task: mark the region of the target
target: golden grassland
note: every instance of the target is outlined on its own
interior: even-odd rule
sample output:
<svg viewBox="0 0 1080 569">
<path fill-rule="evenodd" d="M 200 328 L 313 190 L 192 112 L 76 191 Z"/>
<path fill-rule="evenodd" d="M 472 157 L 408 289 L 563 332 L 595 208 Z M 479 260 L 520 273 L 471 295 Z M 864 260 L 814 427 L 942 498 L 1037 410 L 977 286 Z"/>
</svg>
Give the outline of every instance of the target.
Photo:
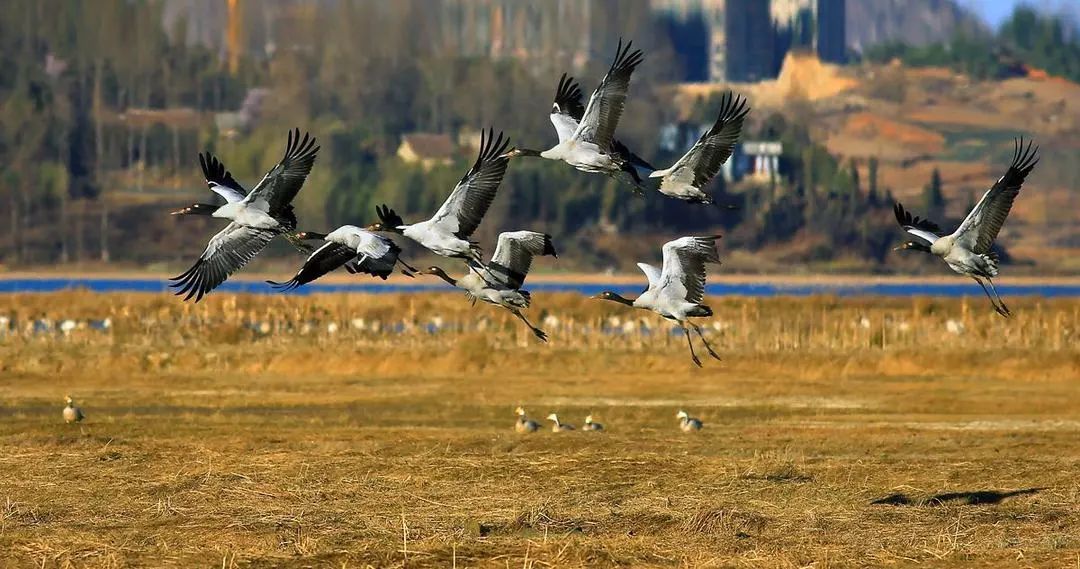
<svg viewBox="0 0 1080 569">
<path fill-rule="evenodd" d="M 11 319 L 0 344 L 0 566 L 503 567 L 685 566 L 689 567 L 1080 566 L 1080 305 L 1074 300 L 1010 299 L 1015 318 L 1001 319 L 982 298 L 950 300 L 865 298 L 709 299 L 718 316 L 707 323 L 707 335 L 725 359 L 692 366 L 682 337 L 651 316 L 573 295 L 536 294 L 530 316 L 552 336 L 543 346 L 508 315 L 452 294 L 288 297 L 212 295 L 197 306 L 163 295 L 65 293 L 0 296 L 0 316 Z M 591 411 L 607 432 L 514 434 L 513 408 L 521 404 L 538 420 L 553 410 L 575 425 Z M 59 411 L 70 392 L 88 415 L 82 426 L 63 425 Z M 679 433 L 674 415 L 682 407 L 706 422 L 700 434 Z"/>
</svg>

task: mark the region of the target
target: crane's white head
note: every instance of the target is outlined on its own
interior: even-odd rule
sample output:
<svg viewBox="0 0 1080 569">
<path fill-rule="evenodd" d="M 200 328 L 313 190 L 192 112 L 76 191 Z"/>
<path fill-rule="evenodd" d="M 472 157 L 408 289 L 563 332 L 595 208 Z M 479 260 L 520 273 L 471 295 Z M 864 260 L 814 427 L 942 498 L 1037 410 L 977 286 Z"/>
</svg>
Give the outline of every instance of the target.
<svg viewBox="0 0 1080 569">
<path fill-rule="evenodd" d="M 584 420 L 584 422 L 587 424 L 592 424 L 593 422 L 593 418 L 591 414 L 590 413 Z"/>
<path fill-rule="evenodd" d="M 556 413 L 552 413 L 547 416 L 548 421 L 549 420 L 558 423 L 558 419 Z"/>
<path fill-rule="evenodd" d="M 516 414 L 520 416 L 525 416 L 525 411 L 522 406 L 518 406 L 515 411 Z"/>
<path fill-rule="evenodd" d="M 689 416 L 685 411 L 681 410 L 677 413 L 676 417 L 679 419 L 687 419 L 690 417 Z"/>
<path fill-rule="evenodd" d="M 74 402 L 71 396 L 66 394 L 65 399 L 66 403 L 69 407 L 73 406 Z"/>
</svg>

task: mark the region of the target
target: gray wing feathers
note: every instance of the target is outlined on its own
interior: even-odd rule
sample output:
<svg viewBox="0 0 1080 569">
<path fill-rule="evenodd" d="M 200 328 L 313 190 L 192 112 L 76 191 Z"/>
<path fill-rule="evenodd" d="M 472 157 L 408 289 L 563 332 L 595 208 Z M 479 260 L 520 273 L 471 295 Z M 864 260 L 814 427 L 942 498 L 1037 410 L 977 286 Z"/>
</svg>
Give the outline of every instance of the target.
<svg viewBox="0 0 1080 569">
<path fill-rule="evenodd" d="M 301 140 L 299 130 L 295 129 L 289 132 L 285 155 L 279 163 L 264 176 L 248 197 L 249 201 L 264 199 L 269 205 L 269 213 L 273 215 L 288 207 L 299 191 L 310 172 L 320 147 L 315 146 L 316 139 L 306 132 Z"/>
<path fill-rule="evenodd" d="M 476 230 L 494 198 L 507 168 L 508 158 L 504 156 L 509 140 L 500 133 L 496 139 L 491 128 L 485 137 L 483 131 L 481 137 L 481 149 L 476 161 L 470 170 L 459 182 L 449 197 L 432 219 L 434 223 L 445 224 L 459 239 L 466 239 Z"/>
<path fill-rule="evenodd" d="M 184 301 L 194 297 L 197 303 L 205 295 L 217 287 L 236 271 L 244 266 L 267 245 L 277 232 L 267 229 L 262 229 L 245 226 L 233 222 L 211 239 L 207 247 L 193 266 L 180 275 L 171 279 L 173 283 L 168 286 L 179 289 L 175 295 L 186 295 Z"/>
<path fill-rule="evenodd" d="M 1014 142 L 1015 147 L 1012 163 L 1007 171 L 982 198 L 965 219 L 956 232 L 959 241 L 977 254 L 989 253 L 998 234 L 1027 176 L 1038 162 L 1038 147 L 1034 147 L 1031 141 L 1025 146 L 1022 138 Z"/>
<path fill-rule="evenodd" d="M 633 42 L 628 42 L 624 47 L 620 38 L 615 60 L 599 86 L 591 96 L 574 137 L 580 140 L 593 143 L 605 151 L 609 148 L 622 113 L 628 91 L 631 74 L 644 59 L 641 50 L 630 51 Z"/>
<path fill-rule="evenodd" d="M 712 127 L 702 135 L 692 148 L 673 166 L 672 176 L 685 181 L 700 190 L 711 181 L 730 156 L 740 136 L 742 127 L 749 110 L 746 99 L 729 92 L 722 97 L 720 112 Z"/>
<path fill-rule="evenodd" d="M 531 267 L 531 263 L 534 257 L 548 255 L 557 257 L 551 236 L 546 234 L 529 231 L 518 231 L 501 233 L 496 249 L 490 262 L 484 270 L 486 280 L 500 283 L 512 289 L 517 289 L 521 287 Z"/>
<path fill-rule="evenodd" d="M 720 263 L 716 242 L 720 235 L 703 237 L 684 237 L 664 245 L 664 258 L 663 279 L 667 284 L 677 280 L 681 286 L 684 299 L 691 303 L 699 303 L 703 301 L 706 278 L 706 263 Z"/>
</svg>

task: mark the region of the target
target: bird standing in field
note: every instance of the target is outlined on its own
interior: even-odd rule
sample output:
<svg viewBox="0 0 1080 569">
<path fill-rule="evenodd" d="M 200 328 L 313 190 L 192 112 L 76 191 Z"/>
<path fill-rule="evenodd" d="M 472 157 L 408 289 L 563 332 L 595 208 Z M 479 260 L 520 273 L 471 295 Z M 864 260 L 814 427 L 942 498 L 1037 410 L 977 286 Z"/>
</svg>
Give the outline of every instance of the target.
<svg viewBox="0 0 1080 569">
<path fill-rule="evenodd" d="M 481 262 L 481 256 L 478 246 L 469 239 L 479 225 L 494 199 L 507 167 L 508 159 L 503 153 L 510 142 L 500 133 L 496 139 L 491 129 L 485 134 L 481 132 L 481 147 L 474 165 L 460 180 L 447 199 L 433 217 L 425 221 L 413 224 L 405 224 L 402 218 L 392 209 L 385 205 L 375 208 L 381 221 L 365 228 L 370 231 L 384 231 L 404 235 L 440 256 L 465 259 Z"/>
<path fill-rule="evenodd" d="M 283 283 L 266 281 L 279 291 L 288 291 L 313 281 L 343 266 L 352 274 L 361 273 L 368 274 L 386 280 L 400 263 L 402 274 L 411 277 L 418 271 L 400 258 L 401 248 L 391 240 L 385 237 L 352 225 L 345 225 L 327 234 L 307 231 L 295 234 L 297 240 L 322 240 L 326 243 L 312 252 L 293 278 Z"/>
<path fill-rule="evenodd" d="M 172 213 L 176 215 L 202 215 L 227 219 L 231 222 L 220 232 L 211 238 L 208 245 L 192 267 L 172 280 L 170 287 L 178 288 L 177 295 L 186 295 L 184 300 L 195 298 L 196 302 L 223 282 L 233 273 L 243 267 L 275 237 L 282 234 L 291 239 L 288 233 L 295 230 L 297 222 L 291 203 L 301 188 L 314 163 L 319 147 L 315 146 L 315 139 L 307 134 L 301 139 L 297 129 L 289 132 L 285 154 L 281 161 L 264 176 L 251 192 L 245 195 L 243 189 L 217 159 L 208 153 L 200 158 L 209 189 L 225 197 L 228 203 L 219 206 L 198 203 Z"/>
<path fill-rule="evenodd" d="M 713 198 L 703 190 L 719 171 L 721 167 L 731 155 L 740 135 L 743 123 L 750 110 L 745 99 L 728 92 L 721 98 L 721 109 L 716 120 L 710 129 L 701 135 L 693 147 L 669 168 L 652 172 L 649 178 L 661 178 L 659 192 L 667 196 L 693 203 L 714 204 Z"/>
<path fill-rule="evenodd" d="M 552 413 L 547 416 L 547 419 L 553 422 L 552 431 L 556 433 L 563 432 L 567 432 L 575 430 L 575 427 L 572 425 L 560 422 L 556 413 Z"/>
<path fill-rule="evenodd" d="M 517 415 L 517 419 L 515 423 L 515 431 L 519 433 L 528 433 L 535 432 L 539 429 L 540 425 L 536 422 L 528 418 L 523 407 L 518 406 L 515 411 Z"/>
<path fill-rule="evenodd" d="M 664 318 L 679 323 L 685 334 L 693 361 L 698 367 L 702 365 L 693 348 L 689 328 L 695 330 L 711 356 L 718 360 L 720 356 L 714 351 L 705 338 L 699 326 L 691 322 L 690 318 L 710 317 L 714 313 L 709 306 L 702 304 L 706 277 L 706 263 L 720 264 L 716 243 L 720 235 L 703 237 L 683 237 L 666 243 L 663 247 L 663 264 L 661 269 L 645 263 L 638 263 L 638 267 L 644 272 L 649 282 L 648 288 L 633 301 L 608 290 L 592 297 L 654 312 Z"/>
<path fill-rule="evenodd" d="M 66 405 L 63 411 L 63 417 L 66 423 L 70 424 L 73 423 L 81 423 L 85 417 L 81 409 L 76 406 L 71 396 L 66 396 Z"/>
<path fill-rule="evenodd" d="M 500 234 L 495 252 L 490 262 L 485 265 L 472 259 L 468 259 L 469 274 L 455 280 L 438 266 L 432 266 L 421 273 L 437 276 L 452 286 L 463 289 L 473 302 L 479 300 L 505 308 L 525 323 L 538 339 L 547 342 L 547 336 L 544 331 L 531 324 L 521 311 L 531 305 L 531 296 L 529 292 L 521 289 L 531 265 L 534 256 L 557 256 L 550 235 L 529 231 L 515 231 Z"/>
<path fill-rule="evenodd" d="M 586 416 L 584 420 L 584 424 L 582 428 L 583 431 L 603 431 L 605 427 L 601 424 L 593 421 L 593 417 L 591 414 Z"/>
<path fill-rule="evenodd" d="M 905 231 L 924 241 L 908 241 L 893 250 L 915 250 L 940 256 L 955 273 L 969 276 L 979 284 L 999 314 L 1007 318 L 1011 316 L 1011 312 L 999 296 L 992 279 L 999 274 L 999 258 L 991 248 L 1027 176 L 1038 162 L 1038 147 L 1033 147 L 1030 140 L 1025 147 L 1023 138 L 1015 141 L 1013 160 L 1007 171 L 984 195 L 960 225 L 952 234 L 942 236 L 938 225 L 928 220 L 913 216 L 903 208 L 900 203 L 895 204 L 894 211 L 897 221 Z M 983 281 L 990 285 L 989 291 Z"/>
<path fill-rule="evenodd" d="M 679 419 L 680 429 L 684 432 L 689 432 L 700 431 L 704 425 L 701 420 L 690 416 L 685 411 L 681 410 L 675 415 Z"/>
<path fill-rule="evenodd" d="M 563 161 L 582 171 L 607 174 L 616 178 L 623 171 L 635 178 L 635 191 L 642 193 L 639 176 L 633 168 L 631 154 L 624 147 L 617 152 L 614 136 L 627 96 L 631 74 L 644 59 L 641 50 L 631 51 L 632 41 L 623 46 L 620 38 L 615 59 L 601 83 L 591 96 L 588 104 L 581 113 L 580 121 L 575 127 L 570 120 L 552 118 L 561 141 L 550 149 L 542 151 L 520 148 L 516 148 L 507 153 L 508 157 L 529 156 Z M 572 113 L 567 115 L 568 119 L 574 118 Z"/>
</svg>

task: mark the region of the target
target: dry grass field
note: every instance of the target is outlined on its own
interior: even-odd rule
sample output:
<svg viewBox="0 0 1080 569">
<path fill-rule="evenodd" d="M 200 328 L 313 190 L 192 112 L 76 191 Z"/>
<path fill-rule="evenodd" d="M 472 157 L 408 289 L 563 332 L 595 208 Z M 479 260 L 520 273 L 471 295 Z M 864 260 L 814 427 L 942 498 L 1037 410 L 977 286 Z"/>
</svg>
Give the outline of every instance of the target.
<svg viewBox="0 0 1080 569">
<path fill-rule="evenodd" d="M 541 346 L 509 316 L 485 306 L 470 307 L 460 295 L 263 297 L 213 295 L 195 307 L 163 295 L 0 295 L 0 567 L 212 566 L 217 567 L 856 567 L 877 566 L 1080 567 L 1080 303 L 1012 298 L 1013 320 L 998 318 L 983 299 L 710 299 L 717 315 L 707 333 L 725 359 L 693 368 L 682 337 L 648 315 L 571 295 L 536 295 L 532 316 L 553 338 Z M 576 426 L 590 411 L 608 431 L 517 435 L 512 428 L 517 404 L 538 420 L 553 411 Z M 64 425 L 60 411 L 69 392 L 88 417 L 80 426 Z M 680 433 L 674 415 L 681 407 L 706 422 L 700 433 Z"/>
</svg>

